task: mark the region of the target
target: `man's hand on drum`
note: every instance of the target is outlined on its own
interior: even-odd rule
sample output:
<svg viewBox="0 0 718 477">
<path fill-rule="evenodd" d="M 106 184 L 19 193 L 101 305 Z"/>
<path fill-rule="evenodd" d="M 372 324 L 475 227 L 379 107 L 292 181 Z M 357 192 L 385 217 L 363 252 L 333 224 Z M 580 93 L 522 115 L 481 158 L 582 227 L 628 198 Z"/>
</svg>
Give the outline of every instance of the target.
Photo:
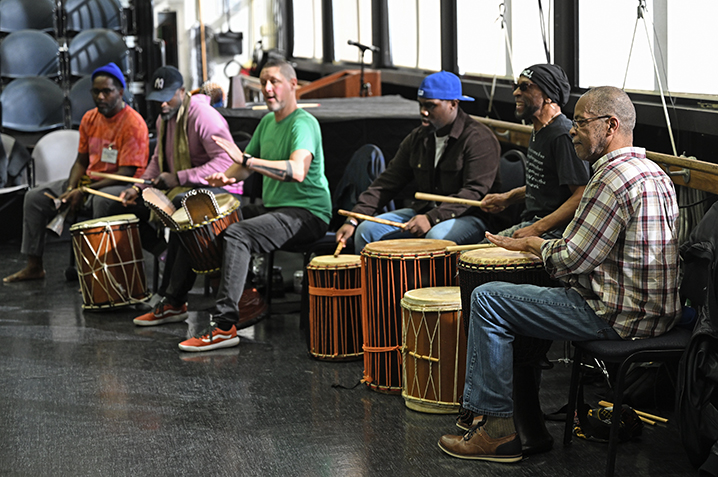
<svg viewBox="0 0 718 477">
<path fill-rule="evenodd" d="M 162 190 L 166 190 L 171 189 L 180 185 L 178 178 L 176 173 L 162 172 L 159 176 L 152 181 L 152 185 L 156 188 Z"/>
<path fill-rule="evenodd" d="M 425 235 L 431 228 L 431 224 L 428 218 L 425 214 L 420 214 L 413 217 L 407 222 L 404 225 L 404 230 L 409 232 L 419 237 Z"/>
<path fill-rule="evenodd" d="M 481 209 L 489 213 L 499 213 L 506 209 L 508 205 L 508 200 L 506 194 L 501 193 L 501 194 L 494 193 L 492 194 L 486 194 L 481 200 Z"/>
<path fill-rule="evenodd" d="M 355 226 L 350 223 L 344 223 L 337 231 L 335 237 L 337 243 L 342 243 L 345 248 L 348 239 L 353 235 L 355 230 Z"/>
<path fill-rule="evenodd" d="M 124 206 L 130 205 L 134 205 L 138 202 L 136 202 L 140 195 L 136 189 L 131 187 L 124 190 L 119 194 L 119 198 L 121 199 Z"/>
<path fill-rule="evenodd" d="M 507 237 L 493 234 L 486 232 L 486 238 L 492 243 L 507 250 L 528 252 L 542 258 L 541 251 L 541 246 L 544 241 L 541 237 L 536 236 L 520 238 Z"/>
<path fill-rule="evenodd" d="M 243 153 L 234 142 L 233 142 L 221 137 L 213 135 L 212 138 L 221 148 L 225 150 L 232 160 L 238 165 L 242 165 L 243 161 Z"/>
<path fill-rule="evenodd" d="M 226 176 L 224 172 L 216 172 L 205 178 L 209 185 L 213 187 L 222 187 L 236 183 L 238 181 L 234 177 L 230 177 Z"/>
</svg>

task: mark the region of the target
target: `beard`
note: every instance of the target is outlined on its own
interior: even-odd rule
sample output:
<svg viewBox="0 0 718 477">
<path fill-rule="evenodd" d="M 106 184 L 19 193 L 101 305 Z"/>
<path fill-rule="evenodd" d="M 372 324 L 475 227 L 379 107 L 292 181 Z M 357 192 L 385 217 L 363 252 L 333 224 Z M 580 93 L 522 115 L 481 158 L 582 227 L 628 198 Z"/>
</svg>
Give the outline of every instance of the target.
<svg viewBox="0 0 718 477">
<path fill-rule="evenodd" d="M 516 109 L 514 112 L 516 119 L 521 120 L 529 120 L 539 109 L 539 107 L 532 103 L 531 104 L 524 102 L 524 109 L 520 114 Z"/>
<path fill-rule="evenodd" d="M 169 120 L 176 115 L 178 111 L 181 106 L 181 104 L 166 113 L 161 113 L 161 115 L 162 119 L 166 121 Z"/>
</svg>

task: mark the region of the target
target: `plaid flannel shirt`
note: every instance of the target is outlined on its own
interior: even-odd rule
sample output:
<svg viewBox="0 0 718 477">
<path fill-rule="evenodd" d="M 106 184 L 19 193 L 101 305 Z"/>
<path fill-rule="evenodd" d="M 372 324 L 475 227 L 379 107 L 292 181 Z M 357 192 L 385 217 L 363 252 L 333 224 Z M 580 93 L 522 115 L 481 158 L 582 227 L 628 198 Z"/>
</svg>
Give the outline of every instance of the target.
<svg viewBox="0 0 718 477">
<path fill-rule="evenodd" d="M 679 262 L 677 238 L 678 209 L 674 187 L 669 177 L 654 163 L 646 158 L 644 149 L 630 147 L 613 151 L 599 159 L 593 166 L 593 175 L 587 185 L 573 220 L 567 227 L 562 238 L 544 242 L 541 250 L 546 269 L 550 274 L 581 294 L 597 315 L 607 321 L 622 338 L 642 338 L 656 336 L 670 329 L 680 317 L 681 309 L 678 293 L 678 276 Z"/>
</svg>

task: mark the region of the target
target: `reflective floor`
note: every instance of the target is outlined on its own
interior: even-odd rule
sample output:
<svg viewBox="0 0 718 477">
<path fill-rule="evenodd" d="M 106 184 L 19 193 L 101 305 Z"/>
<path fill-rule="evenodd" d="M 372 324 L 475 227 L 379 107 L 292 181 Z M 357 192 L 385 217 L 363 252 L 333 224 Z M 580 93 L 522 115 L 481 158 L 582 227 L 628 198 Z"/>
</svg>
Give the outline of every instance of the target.
<svg viewBox="0 0 718 477">
<path fill-rule="evenodd" d="M 436 476 L 467 475 L 570 476 L 603 475 L 606 445 L 576 439 L 568 449 L 561 446 L 562 422 L 546 423 L 555 440 L 553 451 L 523 459 L 518 465 L 457 460 L 442 453 L 436 445 L 441 434 L 457 432 L 453 415 L 430 415 L 406 409 L 402 397 L 377 393 L 362 385 L 349 390 L 362 376 L 363 362 L 327 362 L 310 359 L 299 323 L 299 296 L 291 292 L 274 301 L 272 317 L 242 332 L 240 346 L 201 354 L 179 352 L 177 343 L 208 323 L 211 301 L 197 285 L 190 298 L 189 322 L 139 329 L 130 320 L 139 313 L 130 307 L 101 312 L 83 311 L 78 282 L 67 283 L 62 273 L 69 259 L 69 242 L 48 244 L 45 280 L 2 286 L 0 330 L 0 475 L 27 476 L 154 476 L 158 475 L 255 476 Z M 645 426 L 642 439 L 619 446 L 616 476 L 686 476 L 695 474 L 684 453 L 676 429 L 670 422 L 667 427 Z M 569 368 L 560 362 L 544 373 L 541 398 L 545 413 L 554 411 L 566 402 Z M 4 277 L 24 265 L 17 242 L 0 243 L 0 274 Z M 563 358 L 563 344 L 555 342 L 550 358 Z M 597 388 L 587 388 L 587 401 L 595 405 Z M 296 262 L 285 262 L 284 275 L 291 278 Z M 672 418 L 671 412 L 660 410 L 661 415 Z"/>
</svg>

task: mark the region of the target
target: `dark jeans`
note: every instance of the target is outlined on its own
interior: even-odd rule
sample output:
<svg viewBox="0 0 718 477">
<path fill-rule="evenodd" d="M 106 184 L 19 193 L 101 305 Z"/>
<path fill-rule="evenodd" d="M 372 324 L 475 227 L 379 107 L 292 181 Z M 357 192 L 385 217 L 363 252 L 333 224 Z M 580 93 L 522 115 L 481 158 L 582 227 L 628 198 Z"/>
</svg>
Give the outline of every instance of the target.
<svg viewBox="0 0 718 477">
<path fill-rule="evenodd" d="M 253 253 L 267 253 L 288 245 L 295 246 L 312 243 L 325 235 L 329 225 L 307 210 L 299 208 L 278 208 L 270 209 L 263 206 L 251 204 L 242 208 L 242 220 L 229 226 L 223 233 L 224 245 L 224 253 L 216 305 L 217 313 L 213 318 L 218 325 L 231 326 L 239 320 L 238 302 L 244 289 Z"/>
</svg>

